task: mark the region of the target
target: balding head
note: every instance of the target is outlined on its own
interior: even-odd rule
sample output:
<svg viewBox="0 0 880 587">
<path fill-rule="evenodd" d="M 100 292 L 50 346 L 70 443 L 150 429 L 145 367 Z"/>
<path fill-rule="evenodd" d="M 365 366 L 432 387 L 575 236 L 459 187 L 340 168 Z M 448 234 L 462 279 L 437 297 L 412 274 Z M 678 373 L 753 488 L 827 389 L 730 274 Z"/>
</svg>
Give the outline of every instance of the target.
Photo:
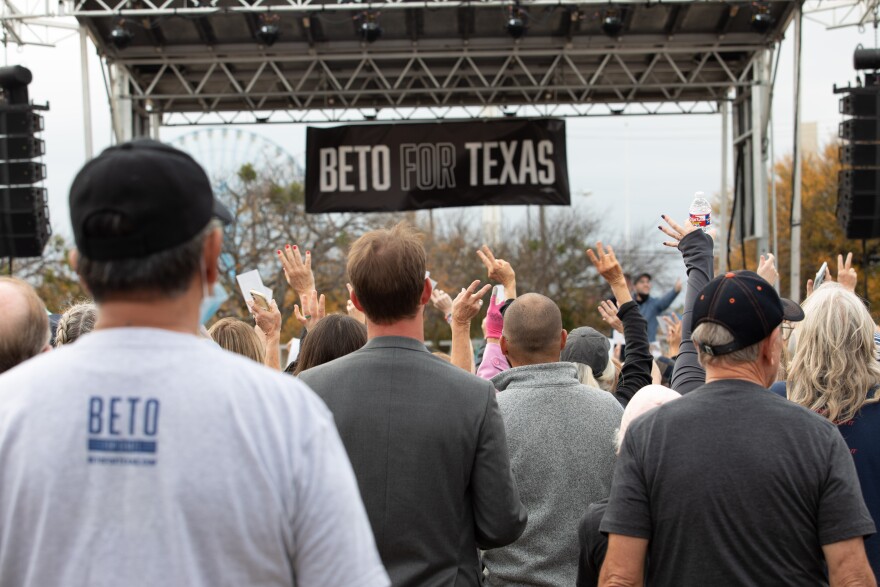
<svg viewBox="0 0 880 587">
<path fill-rule="evenodd" d="M 566 339 L 566 334 L 562 326 L 561 312 L 558 307 L 551 299 L 539 294 L 529 293 L 519 297 L 505 310 L 502 340 L 502 347 L 512 366 L 518 366 L 559 361 L 560 353 Z"/>
<path fill-rule="evenodd" d="M 4 316 L 0 323 L 0 374 L 49 348 L 50 332 L 48 318 L 45 306 L 31 286 L 25 282 L 15 278 L 0 277 L 0 316 Z"/>
</svg>

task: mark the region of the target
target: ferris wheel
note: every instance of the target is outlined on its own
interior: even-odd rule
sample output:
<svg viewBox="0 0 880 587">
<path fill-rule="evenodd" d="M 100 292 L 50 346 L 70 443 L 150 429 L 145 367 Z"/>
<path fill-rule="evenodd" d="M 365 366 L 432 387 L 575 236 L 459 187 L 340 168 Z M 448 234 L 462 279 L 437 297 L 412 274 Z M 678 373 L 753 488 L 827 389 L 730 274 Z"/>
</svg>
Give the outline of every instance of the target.
<svg viewBox="0 0 880 587">
<path fill-rule="evenodd" d="M 180 136 L 170 141 L 172 145 L 190 154 L 206 171 L 216 191 L 222 192 L 229 181 L 233 179 L 241 168 L 247 164 L 252 165 L 257 172 L 270 171 L 279 183 L 303 182 L 304 171 L 300 160 L 276 143 L 260 134 L 236 128 L 222 127 L 198 129 Z"/>
</svg>

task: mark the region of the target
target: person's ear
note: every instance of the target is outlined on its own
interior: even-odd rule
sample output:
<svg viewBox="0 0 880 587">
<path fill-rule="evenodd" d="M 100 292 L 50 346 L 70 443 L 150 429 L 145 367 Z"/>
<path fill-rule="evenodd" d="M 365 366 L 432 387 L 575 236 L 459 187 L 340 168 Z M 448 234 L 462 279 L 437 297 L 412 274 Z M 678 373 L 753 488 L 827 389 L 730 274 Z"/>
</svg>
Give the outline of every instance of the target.
<svg viewBox="0 0 880 587">
<path fill-rule="evenodd" d="M 209 285 L 212 285 L 218 281 L 219 275 L 219 259 L 222 249 L 222 229 L 216 228 L 207 235 L 203 250 L 203 254 L 206 273 L 206 280 Z"/>
<path fill-rule="evenodd" d="M 77 272 L 78 267 L 79 255 L 78 251 L 75 247 L 68 252 L 68 262 L 74 272 Z"/>
<path fill-rule="evenodd" d="M 776 328 L 761 344 L 760 354 L 764 364 L 767 365 L 767 369 L 768 379 L 767 386 L 771 385 L 775 380 L 779 365 L 781 361 L 781 354 L 782 350 L 780 329 Z"/>
<path fill-rule="evenodd" d="M 560 350 L 564 349 L 564 348 L 566 344 L 568 332 L 564 329 L 563 328 L 561 332 L 560 343 Z"/>
<path fill-rule="evenodd" d="M 508 356 L 508 343 L 506 339 L 503 334 L 502 335 L 499 342 L 502 353 L 504 356 Z"/>
<path fill-rule="evenodd" d="M 424 283 L 423 291 L 420 300 L 420 305 L 424 306 L 428 304 L 431 298 L 433 287 L 429 278 L 425 278 Z"/>
<path fill-rule="evenodd" d="M 355 308 L 360 311 L 365 313 L 364 309 L 353 289 L 350 292 L 350 298 Z"/>
<path fill-rule="evenodd" d="M 781 345 L 780 346 L 781 338 L 780 328 L 775 328 L 770 336 L 765 339 L 761 350 L 764 357 L 770 364 L 777 365 L 780 359 Z"/>
<path fill-rule="evenodd" d="M 80 258 L 79 251 L 75 248 L 68 251 L 68 261 L 75 274 L 79 277 L 79 282 L 81 286 L 85 291 L 87 295 L 92 295 L 89 287 L 85 280 L 79 275 L 78 266 Z"/>
</svg>

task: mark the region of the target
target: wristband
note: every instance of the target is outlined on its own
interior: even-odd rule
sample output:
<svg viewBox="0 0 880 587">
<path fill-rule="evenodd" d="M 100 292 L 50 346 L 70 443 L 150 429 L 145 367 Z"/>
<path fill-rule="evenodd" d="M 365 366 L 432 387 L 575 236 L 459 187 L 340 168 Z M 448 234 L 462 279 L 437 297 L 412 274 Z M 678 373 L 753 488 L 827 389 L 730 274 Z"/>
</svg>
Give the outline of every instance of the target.
<svg viewBox="0 0 880 587">
<path fill-rule="evenodd" d="M 446 313 L 445 320 L 446 322 L 450 324 L 451 324 L 452 320 L 452 314 L 451 312 L 447 314 Z"/>
</svg>

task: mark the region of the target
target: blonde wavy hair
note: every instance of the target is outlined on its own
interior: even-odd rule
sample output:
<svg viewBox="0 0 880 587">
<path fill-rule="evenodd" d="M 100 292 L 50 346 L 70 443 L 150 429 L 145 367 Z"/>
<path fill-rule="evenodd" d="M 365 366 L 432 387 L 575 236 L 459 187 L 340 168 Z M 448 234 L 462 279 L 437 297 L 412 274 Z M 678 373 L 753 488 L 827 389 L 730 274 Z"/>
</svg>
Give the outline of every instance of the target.
<svg viewBox="0 0 880 587">
<path fill-rule="evenodd" d="M 249 358 L 258 363 L 262 363 L 265 357 L 265 350 L 259 338 L 251 326 L 236 318 L 228 317 L 218 320 L 208 331 L 209 335 L 219 346 L 226 350 Z"/>
<path fill-rule="evenodd" d="M 880 384 L 880 363 L 875 359 L 874 323 L 867 309 L 858 297 L 838 284 L 832 282 L 821 285 L 803 304 L 805 318 L 797 327 L 797 345 L 789 370 L 787 384 L 787 395 L 790 400 L 816 412 L 834 422 L 843 422 L 852 419 L 864 404 L 880 401 L 880 393 L 868 400 L 869 391 Z"/>
</svg>

